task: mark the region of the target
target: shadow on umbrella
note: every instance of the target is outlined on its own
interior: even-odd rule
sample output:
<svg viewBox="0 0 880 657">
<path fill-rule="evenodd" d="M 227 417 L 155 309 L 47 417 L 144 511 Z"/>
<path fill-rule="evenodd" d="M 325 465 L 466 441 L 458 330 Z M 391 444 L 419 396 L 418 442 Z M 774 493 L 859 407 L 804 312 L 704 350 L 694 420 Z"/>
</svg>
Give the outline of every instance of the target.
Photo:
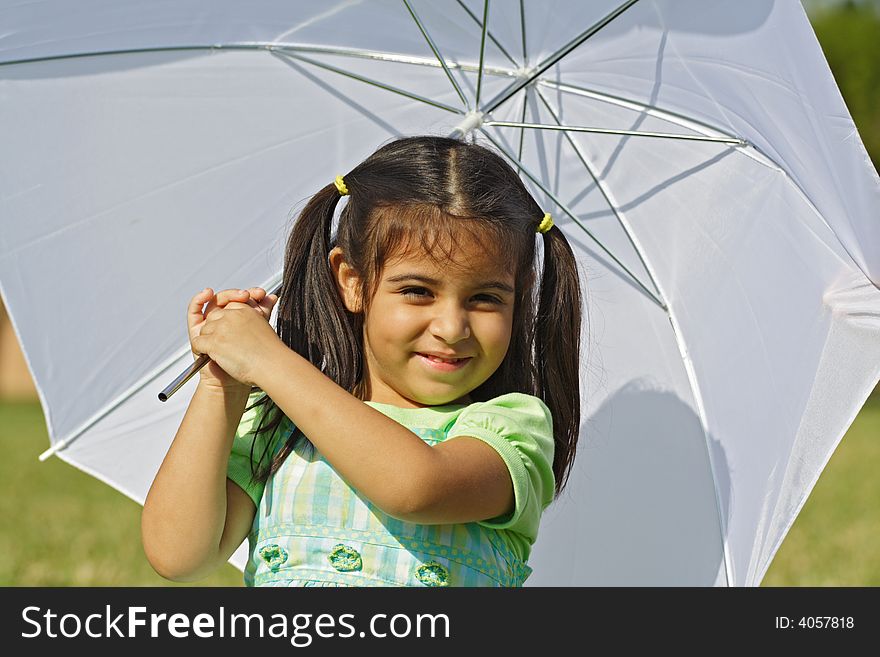
<svg viewBox="0 0 880 657">
<path fill-rule="evenodd" d="M 535 564 L 554 562 L 558 573 L 569 569 L 581 573 L 587 586 L 712 586 L 725 579 L 721 531 L 729 522 L 730 479 L 724 450 L 713 437 L 704 435 L 699 418 L 675 394 L 651 388 L 645 380 L 634 380 L 612 394 L 582 426 L 583 442 L 579 446 L 570 488 L 548 509 L 542 521 L 542 530 L 561 523 L 567 527 L 572 539 L 566 542 L 547 543 L 537 542 L 531 561 Z M 574 582 L 550 581 L 539 566 L 527 585 L 566 586 Z M 711 448 L 716 476 L 714 483 L 707 452 Z M 720 501 L 716 504 L 716 485 Z"/>
</svg>

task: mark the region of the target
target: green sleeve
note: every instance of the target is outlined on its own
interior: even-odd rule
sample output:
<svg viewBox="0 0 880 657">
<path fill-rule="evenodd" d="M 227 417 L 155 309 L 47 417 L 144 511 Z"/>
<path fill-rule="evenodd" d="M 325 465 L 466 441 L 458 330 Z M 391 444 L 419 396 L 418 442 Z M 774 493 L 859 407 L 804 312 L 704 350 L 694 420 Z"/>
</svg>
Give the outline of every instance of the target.
<svg viewBox="0 0 880 657">
<path fill-rule="evenodd" d="M 552 501 L 555 490 L 555 479 L 553 471 L 554 443 L 552 416 L 547 406 L 537 397 L 521 393 L 508 393 L 488 401 L 471 404 L 459 416 L 446 438 L 468 436 L 483 440 L 497 451 L 508 467 L 514 487 L 515 507 L 512 514 L 479 522 L 478 524 L 495 529 L 505 529 L 517 532 L 527 538 L 530 544 L 536 541 L 541 514 Z"/>
<path fill-rule="evenodd" d="M 227 478 L 231 480 L 246 492 L 254 502 L 255 506 L 259 507 L 265 483 L 261 482 L 251 483 L 251 448 L 254 438 L 252 431 L 257 428 L 266 405 L 262 405 L 245 411 L 236 430 L 229 459 L 227 471 Z M 254 450 L 254 458 L 259 458 L 265 446 L 266 434 L 261 434 Z M 247 403 L 248 407 L 262 395 L 259 391 L 250 395 Z"/>
</svg>

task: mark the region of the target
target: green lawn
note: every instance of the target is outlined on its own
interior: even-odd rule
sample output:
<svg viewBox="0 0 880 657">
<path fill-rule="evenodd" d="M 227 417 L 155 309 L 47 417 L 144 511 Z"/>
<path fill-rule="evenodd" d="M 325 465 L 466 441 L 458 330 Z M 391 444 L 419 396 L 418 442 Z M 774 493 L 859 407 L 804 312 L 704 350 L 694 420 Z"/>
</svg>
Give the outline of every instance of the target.
<svg viewBox="0 0 880 657">
<path fill-rule="evenodd" d="M 36 457 L 49 446 L 44 419 L 38 402 L 0 404 L 0 449 L 6 456 L 0 462 L 2 529 L 0 533 L 0 586 L 192 586 L 168 581 L 155 573 L 144 556 L 140 536 L 140 505 L 103 483 L 54 457 L 40 463 Z M 242 586 L 242 573 L 227 563 L 215 574 L 195 584 L 207 586 Z"/>
<path fill-rule="evenodd" d="M 114 490 L 54 457 L 41 464 L 36 458 L 49 444 L 40 407 L 36 402 L 0 404 L 0 448 L 6 456 L 0 463 L 0 480 L 4 489 L 0 499 L 0 586 L 138 586 L 177 585 L 158 576 L 146 561 L 139 538 L 140 506 Z M 880 479 L 874 474 L 880 457 L 880 401 L 875 399 L 866 404 L 828 465 L 765 577 L 763 586 L 880 586 L 880 550 L 876 549 L 880 538 Z M 241 573 L 229 564 L 197 585 L 214 586 L 241 586 Z"/>
</svg>

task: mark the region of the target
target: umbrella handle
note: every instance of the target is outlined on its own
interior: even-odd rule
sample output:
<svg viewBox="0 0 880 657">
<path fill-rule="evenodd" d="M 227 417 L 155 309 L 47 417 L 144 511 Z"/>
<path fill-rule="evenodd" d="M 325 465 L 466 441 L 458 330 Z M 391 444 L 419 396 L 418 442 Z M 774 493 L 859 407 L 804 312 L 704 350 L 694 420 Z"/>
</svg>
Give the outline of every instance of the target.
<svg viewBox="0 0 880 657">
<path fill-rule="evenodd" d="M 206 354 L 201 354 L 198 358 L 158 394 L 159 401 L 165 402 L 194 375 L 212 359 Z M 270 294 L 279 294 L 282 286 L 280 283 Z"/>
<path fill-rule="evenodd" d="M 194 375 L 212 359 L 206 354 L 202 354 L 186 369 L 179 375 L 165 388 L 159 393 L 158 397 L 160 401 L 165 402 Z"/>
</svg>

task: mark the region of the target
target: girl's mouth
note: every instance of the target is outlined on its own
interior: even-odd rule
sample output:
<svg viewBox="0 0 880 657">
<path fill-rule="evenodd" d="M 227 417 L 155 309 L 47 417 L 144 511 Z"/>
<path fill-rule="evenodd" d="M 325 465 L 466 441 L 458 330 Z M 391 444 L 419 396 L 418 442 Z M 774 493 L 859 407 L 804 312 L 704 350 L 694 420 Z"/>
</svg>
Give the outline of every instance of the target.
<svg viewBox="0 0 880 657">
<path fill-rule="evenodd" d="M 427 356 L 417 352 L 419 359 L 429 367 L 437 371 L 449 372 L 458 370 L 465 366 L 471 359 L 470 357 L 452 360 L 443 359 L 433 356 Z"/>
</svg>

